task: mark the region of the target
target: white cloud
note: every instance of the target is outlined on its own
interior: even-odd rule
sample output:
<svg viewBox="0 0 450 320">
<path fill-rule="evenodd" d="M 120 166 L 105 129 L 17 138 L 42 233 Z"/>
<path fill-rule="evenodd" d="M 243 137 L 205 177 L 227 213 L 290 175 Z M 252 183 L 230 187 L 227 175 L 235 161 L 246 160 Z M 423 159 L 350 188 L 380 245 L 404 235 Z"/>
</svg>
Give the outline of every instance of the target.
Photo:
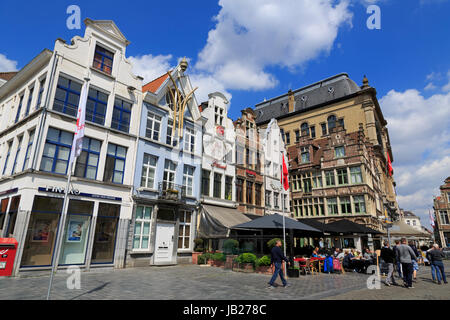
<svg viewBox="0 0 450 320">
<path fill-rule="evenodd" d="M 6 55 L 0 53 L 0 72 L 5 72 L 16 71 L 18 70 L 17 67 L 18 62 L 13 60 L 9 60 L 6 56 Z"/>
<path fill-rule="evenodd" d="M 285 67 L 292 69 L 300 67 L 306 62 L 330 51 L 336 38 L 339 28 L 346 23 L 351 23 L 352 14 L 348 10 L 349 0 L 343 0 L 336 4 L 335 0 L 249 0 L 245 1 L 237 0 L 219 0 L 221 10 L 214 19 L 217 23 L 214 29 L 209 32 L 207 43 L 199 54 L 195 68 L 201 71 L 210 73 L 228 89 L 255 90 L 265 89 L 274 87 L 278 82 L 274 76 L 267 71 L 268 67 L 274 66 Z"/>
<path fill-rule="evenodd" d="M 330 52 L 340 27 L 347 23 L 351 25 L 352 15 L 349 10 L 349 0 L 246 0 L 219 0 L 221 8 L 215 19 L 216 23 L 214 29 L 210 30 L 207 42 L 198 55 L 195 65 L 188 70 L 193 86 L 199 86 L 197 94 L 198 101 L 208 100 L 207 94 L 218 90 L 231 99 L 230 90 L 260 90 L 275 87 L 278 83 L 277 78 L 266 69 L 273 66 L 285 67 L 292 71 L 303 66 L 306 62 L 319 56 Z M 176 64 L 172 55 L 148 55 L 130 57 L 136 74 L 144 77 L 146 81 L 151 81 L 166 72 Z"/>
<path fill-rule="evenodd" d="M 437 89 L 437 86 L 436 86 L 431 82 L 427 84 L 424 89 L 425 90 L 429 91 Z"/>
<path fill-rule="evenodd" d="M 148 55 L 143 55 L 134 57 L 132 56 L 128 58 L 133 65 L 133 70 L 134 74 L 144 77 L 144 84 L 151 81 L 166 73 L 174 66 L 171 66 L 172 55 L 158 55 L 154 56 L 150 54 L 146 54 Z"/>
<path fill-rule="evenodd" d="M 394 155 L 394 177 L 397 183 L 397 189 L 399 205 L 405 209 L 410 210 L 422 217 L 422 223 L 429 228 L 428 210 L 432 207 L 433 196 L 439 195 L 439 187 L 450 173 L 450 93 L 444 94 L 436 94 L 426 98 L 417 90 L 411 89 L 403 92 L 397 92 L 393 90 L 379 100 L 388 123 L 388 128 Z"/>
</svg>

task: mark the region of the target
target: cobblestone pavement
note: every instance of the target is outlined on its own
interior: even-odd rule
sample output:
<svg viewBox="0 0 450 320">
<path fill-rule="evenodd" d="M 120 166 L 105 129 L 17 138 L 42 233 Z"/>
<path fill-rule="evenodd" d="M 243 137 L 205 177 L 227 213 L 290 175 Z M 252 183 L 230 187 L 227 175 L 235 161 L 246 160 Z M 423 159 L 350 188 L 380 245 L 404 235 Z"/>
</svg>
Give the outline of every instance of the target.
<svg viewBox="0 0 450 320">
<path fill-rule="evenodd" d="M 128 300 L 151 299 L 210 300 L 215 299 L 219 300 L 280 299 L 286 300 L 299 299 L 450 299 L 450 285 L 438 285 L 431 282 L 430 267 L 421 267 L 415 289 L 409 289 L 397 287 L 386 287 L 382 285 L 380 290 L 368 290 L 366 284 L 368 275 L 354 273 L 338 274 L 323 274 L 302 276 L 290 279 L 291 287 L 284 288 L 279 285 L 275 290 L 266 289 L 270 276 L 260 274 L 236 272 L 213 267 L 204 267 L 193 265 L 178 265 L 180 266 L 162 267 L 134 268 L 117 270 L 93 270 L 81 273 L 81 290 L 68 290 L 66 283 L 68 275 L 62 270 L 55 276 L 51 299 L 114 300 L 119 299 Z M 46 298 L 49 276 L 47 271 L 47 275 L 31 273 L 25 277 L 13 278 L 0 278 L 0 300 L 19 299 L 26 299 L 37 300 Z M 446 261 L 446 269 L 450 269 L 450 263 Z"/>
</svg>

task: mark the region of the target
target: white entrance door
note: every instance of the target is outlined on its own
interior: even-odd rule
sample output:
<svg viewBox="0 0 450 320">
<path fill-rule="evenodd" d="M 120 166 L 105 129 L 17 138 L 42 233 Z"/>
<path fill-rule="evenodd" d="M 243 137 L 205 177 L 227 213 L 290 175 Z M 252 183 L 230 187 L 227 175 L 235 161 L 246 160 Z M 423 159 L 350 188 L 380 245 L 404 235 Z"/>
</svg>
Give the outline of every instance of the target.
<svg viewBox="0 0 450 320">
<path fill-rule="evenodd" d="M 156 229 L 155 253 L 154 262 L 156 264 L 170 264 L 174 263 L 173 254 L 174 237 L 175 225 L 173 224 L 162 223 L 158 223 Z"/>
</svg>

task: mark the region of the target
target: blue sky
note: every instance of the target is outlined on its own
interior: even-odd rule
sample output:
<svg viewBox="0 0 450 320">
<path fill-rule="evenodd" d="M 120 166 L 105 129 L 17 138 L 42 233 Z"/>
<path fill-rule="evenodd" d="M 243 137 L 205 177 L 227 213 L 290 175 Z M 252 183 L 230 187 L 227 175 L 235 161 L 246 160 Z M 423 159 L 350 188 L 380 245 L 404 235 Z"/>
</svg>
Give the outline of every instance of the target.
<svg viewBox="0 0 450 320">
<path fill-rule="evenodd" d="M 4 1 L 0 4 L 0 29 L 2 33 L 2 45 L 0 49 L 0 71 L 22 68 L 44 48 L 53 49 L 55 38 L 71 39 L 74 35 L 83 35 L 84 30 L 67 30 L 66 23 L 68 6 L 74 4 L 80 6 L 82 18 L 113 20 L 131 42 L 126 54 L 136 65 L 135 72 L 150 80 L 176 64 L 179 58 L 185 56 L 190 59 L 190 71 L 194 85 L 200 86 L 199 101 L 211 90 L 221 90 L 231 98 L 230 118 L 237 119 L 241 109 L 252 106 L 266 98 L 270 98 L 341 72 L 346 72 L 360 86 L 365 73 L 376 90 L 387 121 L 394 152 L 394 167 L 400 206 L 418 213 L 429 228 L 427 213 L 432 204 L 432 196 L 438 194 L 438 187 L 450 173 L 450 61 L 449 57 L 450 47 L 450 0 L 444 0 L 311 0 L 248 0 L 160 1 L 76 1 L 22 2 Z M 381 8 L 381 30 L 368 30 L 366 8 L 373 2 Z"/>
</svg>

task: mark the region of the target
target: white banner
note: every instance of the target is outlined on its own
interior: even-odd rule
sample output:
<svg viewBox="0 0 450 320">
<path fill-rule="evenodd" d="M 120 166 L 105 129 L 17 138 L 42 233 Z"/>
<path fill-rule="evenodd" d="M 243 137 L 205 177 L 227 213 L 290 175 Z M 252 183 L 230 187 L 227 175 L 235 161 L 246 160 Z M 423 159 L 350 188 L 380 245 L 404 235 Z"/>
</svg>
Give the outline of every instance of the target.
<svg viewBox="0 0 450 320">
<path fill-rule="evenodd" d="M 86 106 L 88 94 L 88 81 L 83 84 L 82 90 L 80 96 L 77 118 L 77 127 L 74 136 L 71 153 L 70 155 L 69 166 L 74 160 L 77 157 L 81 154 L 84 134 L 85 128 L 85 122 Z"/>
</svg>

